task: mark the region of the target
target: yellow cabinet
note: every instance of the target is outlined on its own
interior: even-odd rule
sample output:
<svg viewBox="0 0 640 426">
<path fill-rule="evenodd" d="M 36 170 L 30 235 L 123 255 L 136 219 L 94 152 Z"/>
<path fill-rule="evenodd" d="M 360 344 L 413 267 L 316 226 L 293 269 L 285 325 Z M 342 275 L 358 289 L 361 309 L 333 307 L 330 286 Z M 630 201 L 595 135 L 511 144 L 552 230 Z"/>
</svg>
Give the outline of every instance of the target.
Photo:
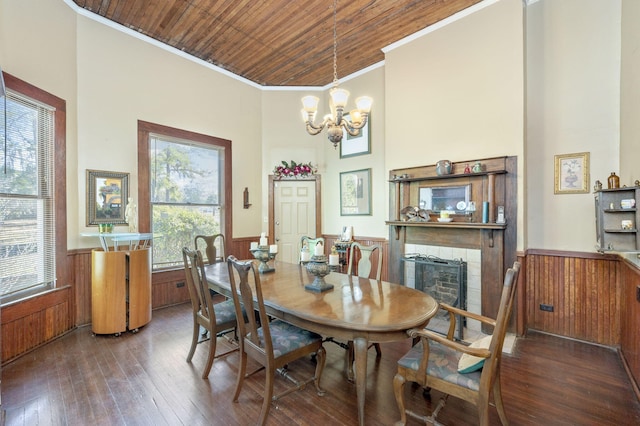
<svg viewBox="0 0 640 426">
<path fill-rule="evenodd" d="M 152 305 L 151 290 L 151 248 L 141 248 L 136 250 L 110 251 L 95 248 L 92 252 L 92 331 L 97 334 L 117 334 L 129 330 L 137 331 L 141 327 L 150 322 Z"/>
</svg>

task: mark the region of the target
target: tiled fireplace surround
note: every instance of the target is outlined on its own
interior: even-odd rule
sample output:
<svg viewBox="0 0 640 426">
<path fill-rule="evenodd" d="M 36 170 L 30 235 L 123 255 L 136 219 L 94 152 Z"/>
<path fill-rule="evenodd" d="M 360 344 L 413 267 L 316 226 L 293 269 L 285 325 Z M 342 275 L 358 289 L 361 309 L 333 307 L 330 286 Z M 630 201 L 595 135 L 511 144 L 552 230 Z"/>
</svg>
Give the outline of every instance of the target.
<svg viewBox="0 0 640 426">
<path fill-rule="evenodd" d="M 466 294 L 467 310 L 473 313 L 481 314 L 481 250 L 427 245 L 415 244 L 405 244 L 405 253 L 418 254 L 426 256 L 433 256 L 447 260 L 461 260 L 466 262 L 467 272 L 467 283 Z M 474 337 L 481 333 L 480 322 L 473 320 L 467 320 L 464 336 L 464 339 L 475 340 Z M 405 262 L 404 279 L 404 284 L 408 287 L 415 288 L 415 263 L 411 262 Z M 444 328 L 439 324 L 435 324 L 436 329 L 440 330 Z"/>
</svg>

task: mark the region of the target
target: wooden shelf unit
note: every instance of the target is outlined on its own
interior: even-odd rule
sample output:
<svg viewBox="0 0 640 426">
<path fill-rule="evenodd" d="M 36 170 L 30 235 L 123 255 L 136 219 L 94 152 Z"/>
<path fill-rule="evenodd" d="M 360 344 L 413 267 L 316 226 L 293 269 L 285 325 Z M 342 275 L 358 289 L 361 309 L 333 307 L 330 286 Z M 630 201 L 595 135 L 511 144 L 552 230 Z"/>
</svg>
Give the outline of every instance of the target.
<svg viewBox="0 0 640 426">
<path fill-rule="evenodd" d="M 640 212 L 637 207 L 637 202 L 640 201 L 640 187 L 625 187 L 613 189 L 603 189 L 594 192 L 595 204 L 596 226 L 596 247 L 600 252 L 613 251 L 635 251 L 640 249 L 640 234 L 637 229 L 640 219 Z M 622 200 L 633 200 L 634 206 L 626 208 L 622 208 Z M 631 228 L 622 228 L 622 220 L 631 221 Z"/>
</svg>

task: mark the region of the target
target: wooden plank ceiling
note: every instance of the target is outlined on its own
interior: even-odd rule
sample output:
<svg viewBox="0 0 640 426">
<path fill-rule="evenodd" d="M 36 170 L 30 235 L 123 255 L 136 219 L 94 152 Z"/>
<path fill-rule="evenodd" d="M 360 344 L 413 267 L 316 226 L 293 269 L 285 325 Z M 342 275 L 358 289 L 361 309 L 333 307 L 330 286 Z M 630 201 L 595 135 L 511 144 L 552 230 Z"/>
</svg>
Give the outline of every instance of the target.
<svg viewBox="0 0 640 426">
<path fill-rule="evenodd" d="M 263 86 L 325 86 L 333 81 L 333 0 L 73 0 L 78 6 Z M 340 0 L 337 7 L 338 79 L 384 60 L 383 47 L 402 39 L 481 1 L 476 0 Z"/>
</svg>

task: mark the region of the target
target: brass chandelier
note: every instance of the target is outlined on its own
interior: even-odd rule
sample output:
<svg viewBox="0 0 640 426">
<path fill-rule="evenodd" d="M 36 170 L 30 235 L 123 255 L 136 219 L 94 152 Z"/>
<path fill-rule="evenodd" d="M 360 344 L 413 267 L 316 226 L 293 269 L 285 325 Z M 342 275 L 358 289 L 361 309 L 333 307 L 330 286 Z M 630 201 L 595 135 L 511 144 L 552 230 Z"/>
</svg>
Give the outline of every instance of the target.
<svg viewBox="0 0 640 426">
<path fill-rule="evenodd" d="M 318 135 L 326 126 L 328 138 L 336 148 L 343 138 L 343 128 L 352 136 L 360 135 L 360 131 L 366 124 L 373 100 L 371 97 L 363 96 L 356 99 L 356 109 L 349 112 L 350 120 L 346 118 L 344 112 L 349 96 L 349 91 L 338 88 L 337 67 L 337 20 L 336 16 L 337 12 L 337 0 L 334 0 L 333 19 L 334 17 L 333 44 L 333 87 L 329 90 L 330 98 L 330 104 L 331 114 L 326 115 L 321 123 L 317 125 L 314 123 L 319 101 L 319 98 L 314 96 L 306 96 L 302 98 L 303 109 L 302 110 L 302 115 L 306 125 L 307 132 L 312 135 Z"/>
</svg>

